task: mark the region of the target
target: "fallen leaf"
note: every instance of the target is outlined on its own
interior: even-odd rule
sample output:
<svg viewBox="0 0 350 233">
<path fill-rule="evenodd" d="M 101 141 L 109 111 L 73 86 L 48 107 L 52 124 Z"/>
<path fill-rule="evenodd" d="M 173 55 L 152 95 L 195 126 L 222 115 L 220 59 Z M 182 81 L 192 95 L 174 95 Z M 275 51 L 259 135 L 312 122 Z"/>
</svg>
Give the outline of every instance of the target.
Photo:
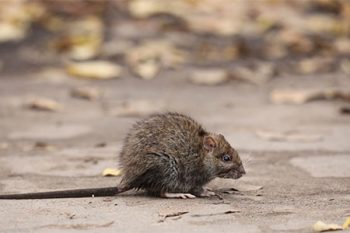
<svg viewBox="0 0 350 233">
<path fill-rule="evenodd" d="M 48 111 L 52 111 L 52 112 L 61 110 L 64 107 L 61 104 L 53 100 L 46 98 L 36 98 L 31 101 L 28 103 L 29 108 L 36 110 Z"/>
<path fill-rule="evenodd" d="M 49 151 L 53 151 L 57 149 L 56 148 L 54 145 L 49 144 L 45 142 L 43 142 L 39 141 L 35 143 L 33 147 L 35 149 L 41 149 Z"/>
<path fill-rule="evenodd" d="M 277 90 L 273 90 L 270 94 L 270 98 L 272 102 L 278 104 L 285 103 L 289 103 L 300 104 L 313 100 L 318 99 L 322 99 L 323 96 L 321 91 L 317 90 L 304 90 L 284 89 L 275 89 Z"/>
<path fill-rule="evenodd" d="M 184 63 L 186 55 L 184 51 L 177 48 L 170 42 L 166 40 L 150 40 L 152 41 L 147 41 L 135 47 L 129 49 L 126 55 L 126 61 L 133 71 L 134 68 L 143 63 L 147 64 L 148 62 L 157 64 L 157 66 L 162 67 L 168 67 L 173 68 L 180 64 Z M 154 68 L 146 68 L 151 70 L 159 70 Z"/>
<path fill-rule="evenodd" d="M 63 20 L 61 24 L 65 25 L 61 28 L 60 22 L 56 20 L 53 21 L 59 24 L 56 24 L 62 36 L 53 41 L 52 45 L 58 52 L 62 52 L 68 54 L 72 58 L 76 60 L 85 60 L 90 59 L 94 57 L 98 54 L 102 44 L 103 38 L 104 25 L 101 19 L 102 18 L 89 16 L 72 20 L 72 18 L 68 23 Z"/>
<path fill-rule="evenodd" d="M 32 1 L 31 2 L 21 1 L 1 1 L 0 8 L 0 43 L 4 42 L 13 41 L 18 41 L 24 39 L 27 35 L 30 30 L 31 23 L 44 14 L 44 10 L 41 5 L 36 3 Z"/>
<path fill-rule="evenodd" d="M 248 82 L 259 85 L 265 83 L 275 76 L 277 72 L 275 65 L 273 65 L 273 63 L 262 62 L 256 64 L 251 68 L 243 66 L 239 66 L 233 69 L 230 73 L 230 78 L 243 81 Z"/>
<path fill-rule="evenodd" d="M 304 53 L 304 54 L 312 52 L 314 48 L 314 44 L 313 41 L 304 34 L 294 29 L 284 29 L 286 30 L 281 30 L 276 36 L 274 39 L 277 40 L 283 44 L 283 45 L 291 50 L 296 53 Z"/>
<path fill-rule="evenodd" d="M 279 89 L 273 90 L 270 94 L 270 99 L 273 103 L 278 104 L 285 103 L 302 104 L 311 101 L 315 100 L 332 99 L 342 99 L 340 100 L 350 101 L 350 91 L 346 90 L 334 89 L 331 88 L 327 89 Z"/>
<path fill-rule="evenodd" d="M 139 63 L 133 67 L 133 71 L 140 77 L 145 80 L 150 80 L 156 77 L 157 74 L 159 73 L 160 67 L 158 63 L 152 59 L 153 60 L 149 60 Z"/>
<path fill-rule="evenodd" d="M 171 218 L 181 216 L 190 212 L 186 211 L 181 211 L 183 212 L 178 212 L 169 214 L 161 215 L 162 218 L 157 222 L 164 222 L 167 218 Z"/>
<path fill-rule="evenodd" d="M 260 131 L 256 131 L 256 135 L 261 138 L 265 140 L 272 141 L 281 141 L 300 142 L 314 142 L 323 140 L 323 138 L 321 135 L 313 134 L 303 134 L 298 132 L 292 131 L 280 132 L 276 132 L 264 131 L 258 130 Z"/>
<path fill-rule="evenodd" d="M 311 14 L 313 15 L 309 16 L 307 20 L 305 20 L 305 29 L 311 33 L 326 33 L 332 35 L 338 34 L 340 33 L 342 29 L 342 25 L 340 25 L 338 21 L 333 17 L 329 15 L 323 14 Z"/>
<path fill-rule="evenodd" d="M 204 217 L 222 215 L 237 213 L 241 212 L 241 210 L 230 210 L 228 211 L 216 213 L 204 214 L 194 214 L 190 216 L 192 217 Z"/>
<path fill-rule="evenodd" d="M 313 58 L 306 58 L 301 60 L 297 65 L 296 69 L 302 74 L 306 74 L 323 73 L 332 71 L 333 67 L 334 69 L 333 59 L 331 58 L 324 58 L 317 57 Z"/>
<path fill-rule="evenodd" d="M 321 221 L 316 222 L 313 226 L 313 230 L 318 232 L 331 231 L 343 230 L 343 227 L 336 224 L 327 224 Z"/>
<path fill-rule="evenodd" d="M 106 79 L 110 79 L 119 77 L 121 74 L 122 70 L 121 66 L 118 65 L 107 61 L 88 61 L 86 62 L 82 62 L 72 63 L 68 65 L 66 69 L 68 73 L 69 74 L 76 77 L 80 78 L 97 79 L 101 80 Z"/>
<path fill-rule="evenodd" d="M 79 88 L 74 88 L 71 92 L 71 94 L 74 98 L 75 97 L 88 100 L 95 100 L 101 97 L 101 91 L 98 90 L 98 89 L 91 87 L 77 87 Z"/>
<path fill-rule="evenodd" d="M 107 145 L 107 143 L 105 142 L 100 142 L 102 143 L 98 143 L 94 146 L 99 148 L 103 147 L 106 147 Z"/>
<path fill-rule="evenodd" d="M 344 73 L 348 75 L 350 75 L 350 59 L 345 59 L 340 62 L 340 67 L 343 73 Z"/>
<path fill-rule="evenodd" d="M 350 114 L 350 107 L 341 107 L 340 109 L 340 113 L 343 114 Z"/>
<path fill-rule="evenodd" d="M 141 99 L 139 100 L 128 100 L 124 102 L 118 107 L 117 108 L 112 110 L 110 114 L 123 117 L 138 117 L 148 115 L 157 112 L 161 111 L 164 107 L 164 104 L 161 102 L 146 100 Z"/>
<path fill-rule="evenodd" d="M 216 85 L 224 83 L 228 81 L 228 76 L 226 71 L 222 69 L 201 69 L 199 70 L 194 70 L 189 78 L 192 83 L 203 85 Z"/>
<path fill-rule="evenodd" d="M 10 41 L 15 41 L 22 40 L 27 34 L 27 25 L 18 24 L 10 23 L 0 23 L 0 43 Z"/>
<path fill-rule="evenodd" d="M 120 176 L 122 174 L 122 170 L 121 169 L 113 168 L 107 168 L 103 170 L 102 175 L 105 176 Z"/>
<path fill-rule="evenodd" d="M 350 217 L 346 218 L 346 219 L 343 225 L 343 229 L 349 229 L 350 227 Z"/>
</svg>

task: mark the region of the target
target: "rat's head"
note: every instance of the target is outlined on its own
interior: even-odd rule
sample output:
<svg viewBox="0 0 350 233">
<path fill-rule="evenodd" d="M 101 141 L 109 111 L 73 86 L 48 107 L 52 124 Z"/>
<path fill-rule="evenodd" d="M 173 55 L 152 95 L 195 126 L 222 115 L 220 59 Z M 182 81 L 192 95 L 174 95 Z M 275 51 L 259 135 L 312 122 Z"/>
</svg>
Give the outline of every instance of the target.
<svg viewBox="0 0 350 233">
<path fill-rule="evenodd" d="M 246 174 L 241 160 L 236 150 L 232 148 L 230 144 L 226 141 L 223 135 L 210 134 L 203 137 L 203 146 L 204 150 L 208 157 L 210 157 L 214 164 L 214 168 L 216 172 L 216 177 L 226 178 L 239 179 L 242 175 Z"/>
</svg>

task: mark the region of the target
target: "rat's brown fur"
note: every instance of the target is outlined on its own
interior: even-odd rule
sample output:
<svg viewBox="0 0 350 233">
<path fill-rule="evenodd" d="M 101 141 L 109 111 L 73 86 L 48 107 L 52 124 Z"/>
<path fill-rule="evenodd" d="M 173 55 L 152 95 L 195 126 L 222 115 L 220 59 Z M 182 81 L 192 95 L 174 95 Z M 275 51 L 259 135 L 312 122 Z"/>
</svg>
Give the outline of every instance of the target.
<svg viewBox="0 0 350 233">
<path fill-rule="evenodd" d="M 242 163 L 237 153 L 225 139 L 222 135 L 207 132 L 201 125 L 191 118 L 185 115 L 177 113 L 170 112 L 168 113 L 153 115 L 138 122 L 134 125 L 125 139 L 123 147 L 120 155 L 120 162 L 123 168 L 123 175 L 121 183 L 116 187 L 68 190 L 38 193 L 0 195 L 0 199 L 30 199 L 76 197 L 101 196 L 109 196 L 126 191 L 130 189 L 144 189 L 153 195 L 162 196 L 171 193 L 176 195 L 168 195 L 167 197 L 187 197 L 202 196 L 207 194 L 202 187 L 211 180 L 216 177 L 239 179 L 245 172 Z M 182 195 L 177 196 L 177 193 Z"/>
<path fill-rule="evenodd" d="M 164 114 L 157 114 L 136 123 L 126 138 L 124 144 L 120 157 L 120 161 L 124 169 L 124 175 L 121 183 L 123 187 L 145 189 L 151 193 L 158 195 L 165 192 L 176 193 L 190 193 L 197 195 L 202 194 L 202 186 L 207 183 L 215 177 L 238 178 L 245 173 L 240 159 L 237 153 L 230 145 L 223 136 L 210 133 L 203 129 L 201 125 L 191 118 L 182 114 L 169 112 Z M 207 137 L 213 139 L 216 144 L 211 152 L 205 149 L 204 142 Z M 228 154 L 232 157 L 232 161 L 228 163 L 221 160 L 222 154 Z"/>
</svg>

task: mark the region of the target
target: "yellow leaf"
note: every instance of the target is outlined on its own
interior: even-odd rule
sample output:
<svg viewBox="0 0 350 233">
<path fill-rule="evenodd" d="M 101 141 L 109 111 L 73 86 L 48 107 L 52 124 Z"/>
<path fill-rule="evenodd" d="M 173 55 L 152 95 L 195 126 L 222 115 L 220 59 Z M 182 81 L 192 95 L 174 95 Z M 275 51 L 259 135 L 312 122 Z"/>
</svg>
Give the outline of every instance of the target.
<svg viewBox="0 0 350 233">
<path fill-rule="evenodd" d="M 29 104 L 27 105 L 32 109 L 37 110 L 48 111 L 52 111 L 52 112 L 61 110 L 64 107 L 61 104 L 53 100 L 46 98 L 36 98 L 32 100 L 31 100 Z"/>
<path fill-rule="evenodd" d="M 67 68 L 67 72 L 71 75 L 81 78 L 98 79 L 109 79 L 119 77 L 121 73 L 121 68 L 119 65 L 111 63 L 112 62 L 102 61 L 91 61 L 87 62 L 83 62 L 71 63 Z"/>
<path fill-rule="evenodd" d="M 313 226 L 313 230 L 318 232 L 331 231 L 343 230 L 343 227 L 336 224 L 327 224 L 321 221 L 316 222 Z"/>
<path fill-rule="evenodd" d="M 103 176 L 118 176 L 122 174 L 122 170 L 121 169 L 113 168 L 106 168 L 102 173 Z"/>
<path fill-rule="evenodd" d="M 343 225 L 343 229 L 349 229 L 350 225 L 350 217 L 348 217 L 344 223 Z"/>
</svg>

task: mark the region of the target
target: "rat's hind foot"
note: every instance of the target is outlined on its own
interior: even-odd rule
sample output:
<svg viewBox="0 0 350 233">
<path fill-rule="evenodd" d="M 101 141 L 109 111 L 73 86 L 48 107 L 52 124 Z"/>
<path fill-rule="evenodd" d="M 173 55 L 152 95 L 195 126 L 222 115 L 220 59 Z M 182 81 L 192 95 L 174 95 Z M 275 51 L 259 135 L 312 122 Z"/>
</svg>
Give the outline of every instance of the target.
<svg viewBox="0 0 350 233">
<path fill-rule="evenodd" d="M 197 197 L 189 193 L 172 193 L 164 192 L 163 194 L 162 192 L 160 196 L 166 198 L 177 198 L 188 199 L 186 198 L 192 199 Z"/>
<path fill-rule="evenodd" d="M 200 193 L 200 197 L 207 197 L 214 196 L 217 194 L 209 189 L 205 189 Z"/>
</svg>

